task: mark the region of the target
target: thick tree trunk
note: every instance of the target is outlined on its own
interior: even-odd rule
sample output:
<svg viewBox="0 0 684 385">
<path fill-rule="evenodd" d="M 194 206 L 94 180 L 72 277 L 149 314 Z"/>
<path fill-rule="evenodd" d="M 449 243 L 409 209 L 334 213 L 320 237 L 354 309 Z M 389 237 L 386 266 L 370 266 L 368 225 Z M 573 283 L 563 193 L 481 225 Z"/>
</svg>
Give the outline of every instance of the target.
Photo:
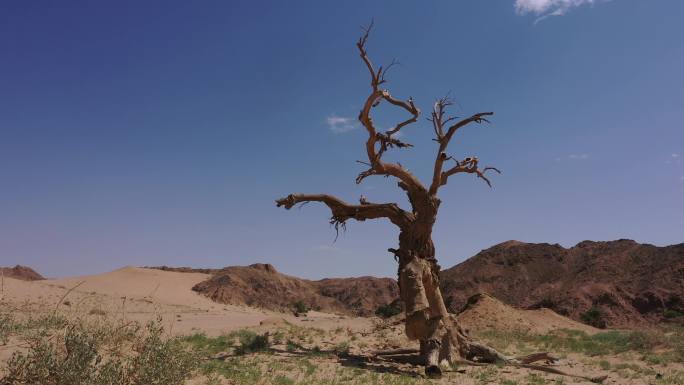
<svg viewBox="0 0 684 385">
<path fill-rule="evenodd" d="M 400 249 L 394 250 L 399 262 L 399 277 L 400 297 L 404 304 L 406 316 L 405 327 L 406 334 L 409 339 L 419 341 L 422 359 L 426 366 L 426 374 L 430 377 L 437 377 L 441 374 L 440 363 L 454 363 L 461 359 L 482 362 L 506 362 L 511 360 L 493 349 L 473 340 L 462 331 L 455 316 L 448 313 L 440 290 L 439 267 L 435 258 L 435 249 L 430 235 L 431 223 L 427 226 L 417 226 L 405 229 L 400 234 Z"/>
</svg>

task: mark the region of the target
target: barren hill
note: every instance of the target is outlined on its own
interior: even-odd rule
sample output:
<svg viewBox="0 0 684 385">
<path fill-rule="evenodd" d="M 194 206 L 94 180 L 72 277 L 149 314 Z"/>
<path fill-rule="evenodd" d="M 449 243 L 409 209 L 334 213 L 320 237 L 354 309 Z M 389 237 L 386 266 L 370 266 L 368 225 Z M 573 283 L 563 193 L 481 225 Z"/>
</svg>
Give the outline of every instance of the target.
<svg viewBox="0 0 684 385">
<path fill-rule="evenodd" d="M 458 265 L 442 271 L 442 289 L 451 311 L 456 313 L 463 309 L 469 297 L 482 292 L 488 293 L 507 304 L 524 309 L 548 308 L 577 321 L 582 321 L 582 314 L 595 307 L 601 315 L 593 324 L 614 327 L 642 326 L 662 321 L 667 310 L 672 314 L 684 313 L 684 244 L 662 247 L 638 243 L 628 239 L 605 242 L 585 241 L 567 249 L 559 245 L 526 243 L 515 241 L 508 241 L 485 250 Z M 246 267 L 228 267 L 221 269 L 199 269 L 162 267 L 158 269 L 185 272 L 201 272 L 213 276 L 192 288 L 217 302 L 238 305 L 250 305 L 272 310 L 289 311 L 293 309 L 293 304 L 300 301 L 310 308 L 343 314 L 367 316 L 373 314 L 378 307 L 395 301 L 398 297 L 398 287 L 394 279 L 367 277 L 337 279 L 307 280 L 281 274 L 270 264 L 256 264 Z"/>
<path fill-rule="evenodd" d="M 579 330 L 589 333 L 594 333 L 599 330 L 591 326 L 572 320 L 546 308 L 530 310 L 523 310 L 507 305 L 487 294 L 476 294 L 468 299 L 467 304 L 457 316 L 463 328 L 471 330 L 481 330 L 486 329 L 511 332 L 520 332 L 534 334 L 545 334 L 551 331 L 564 329 Z"/>
<path fill-rule="evenodd" d="M 27 281 L 43 280 L 45 278 L 30 267 L 19 265 L 12 267 L 0 267 L 0 271 L 4 276 Z"/>
<path fill-rule="evenodd" d="M 582 314 L 593 307 L 599 310 L 607 326 L 614 327 L 629 327 L 661 321 L 666 310 L 684 312 L 684 244 L 661 247 L 640 243 L 630 240 L 618 240 L 607 242 L 585 241 L 567 249 L 559 245 L 543 244 L 533 244 L 511 241 L 494 246 L 455 266 L 442 272 L 442 282 L 445 298 L 449 298 L 452 311 L 461 309 L 471 295 L 481 292 L 486 292 L 511 305 L 531 309 L 546 307 L 579 321 Z"/>
<path fill-rule="evenodd" d="M 294 304 L 300 302 L 312 309 L 345 314 L 365 316 L 372 315 L 378 307 L 389 303 L 398 297 L 398 288 L 394 279 L 369 277 L 324 279 L 316 281 L 302 279 L 282 274 L 269 264 L 254 264 L 249 266 L 238 266 L 228 267 L 214 272 L 211 278 L 196 285 L 193 289 L 207 296 L 216 302 L 239 305 L 244 304 L 273 310 L 290 311 L 294 309 Z"/>
</svg>

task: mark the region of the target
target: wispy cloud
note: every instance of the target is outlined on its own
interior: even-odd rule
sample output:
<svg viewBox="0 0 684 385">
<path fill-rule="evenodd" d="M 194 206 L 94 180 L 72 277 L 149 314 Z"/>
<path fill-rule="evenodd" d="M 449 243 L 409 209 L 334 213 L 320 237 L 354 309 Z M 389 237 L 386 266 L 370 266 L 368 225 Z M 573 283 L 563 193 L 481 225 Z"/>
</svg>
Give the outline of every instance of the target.
<svg viewBox="0 0 684 385">
<path fill-rule="evenodd" d="M 559 16 L 563 15 L 572 8 L 588 4 L 590 5 L 600 1 L 608 1 L 606 0 L 515 0 L 514 6 L 516 11 L 520 14 L 534 14 L 540 16 L 535 20 L 535 24 L 544 19 L 553 16 Z"/>
<path fill-rule="evenodd" d="M 583 154 L 570 154 L 568 157 L 569 159 L 574 160 L 587 160 L 589 157 L 589 155 L 585 153 L 581 153 Z"/>
<path fill-rule="evenodd" d="M 332 115 L 327 117 L 327 123 L 330 130 L 335 133 L 344 133 L 360 128 L 355 119 L 348 117 L 343 117 Z"/>
<path fill-rule="evenodd" d="M 665 164 L 675 164 L 679 165 L 682 164 L 682 158 L 680 154 L 678 153 L 672 153 L 665 162 Z"/>
</svg>

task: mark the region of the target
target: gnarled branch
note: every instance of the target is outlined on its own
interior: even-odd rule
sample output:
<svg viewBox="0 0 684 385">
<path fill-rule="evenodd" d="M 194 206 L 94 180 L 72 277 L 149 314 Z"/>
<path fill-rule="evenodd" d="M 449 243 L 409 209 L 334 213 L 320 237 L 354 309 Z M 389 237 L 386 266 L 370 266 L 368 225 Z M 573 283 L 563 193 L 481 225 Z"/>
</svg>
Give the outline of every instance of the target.
<svg viewBox="0 0 684 385">
<path fill-rule="evenodd" d="M 391 65 L 385 69 L 381 66 L 375 69 L 367 54 L 365 46 L 372 27 L 372 22 L 369 27 L 364 29 L 364 33 L 357 43 L 357 47 L 363 61 L 368 69 L 371 76 L 371 92 L 358 116 L 359 120 L 368 132 L 369 136 L 366 142 L 366 151 L 370 165 L 369 169 L 359 174 L 355 183 L 360 183 L 367 177 L 371 175 L 378 175 L 393 176 L 399 179 L 409 186 L 411 191 L 418 192 L 427 190 L 414 175 L 397 163 L 384 163 L 380 157 L 390 148 L 395 147 L 403 148 L 412 146 L 393 137 L 391 137 L 407 125 L 416 122 L 420 114 L 420 110 L 415 105 L 412 98 L 405 101 L 393 97 L 388 90 L 379 89 L 380 85 L 386 82 L 384 76 Z M 371 109 L 380 104 L 383 100 L 408 112 L 411 116 L 383 133 L 378 133 L 371 116 Z"/>
<path fill-rule="evenodd" d="M 455 117 L 445 117 L 445 112 L 447 107 L 454 103 L 447 96 L 436 101 L 434 105 L 430 120 L 432 122 L 436 137 L 436 141 L 440 144 L 434 166 L 433 179 L 429 189 L 430 195 L 434 195 L 438 192 L 439 187 L 446 184 L 446 179 L 442 171 L 444 162 L 452 158 L 445 154 L 449 144 L 458 129 L 472 123 L 490 122 L 484 117 L 493 115 L 493 112 L 484 112 L 475 114 L 468 118 L 463 119 L 445 129 L 448 122 L 458 119 Z M 483 172 L 478 172 L 476 169 L 472 171 L 454 171 L 457 172 L 472 172 L 477 173 L 479 177 L 483 178 L 491 187 L 489 180 L 485 177 Z M 471 170 L 467 168 L 463 170 Z"/>
<path fill-rule="evenodd" d="M 455 166 L 441 173 L 440 180 L 441 185 L 445 185 L 447 182 L 449 176 L 459 173 L 468 173 L 475 174 L 486 182 L 490 188 L 492 187 L 491 182 L 485 175 L 487 171 L 494 171 L 499 174 L 501 174 L 500 170 L 494 167 L 489 166 L 482 169 L 478 168 L 479 159 L 476 157 L 468 157 L 461 161 L 457 161 Z"/>
<path fill-rule="evenodd" d="M 462 127 L 474 122 L 479 124 L 483 122 L 491 123 L 484 116 L 491 116 L 495 113 L 491 112 L 482 112 L 472 115 L 471 117 L 463 119 L 451 126 L 449 128 L 447 132 L 444 137 L 447 144 L 451 139 L 457 130 Z"/>
<path fill-rule="evenodd" d="M 279 199 L 275 201 L 278 207 L 283 207 L 288 210 L 300 203 L 319 202 L 326 204 L 330 209 L 332 214 L 330 223 L 336 226 L 343 225 L 347 220 L 352 219 L 359 221 L 370 219 L 386 218 L 399 227 L 406 225 L 411 220 L 412 214 L 403 210 L 395 203 L 383 203 L 381 204 L 368 202 L 365 197 L 361 196 L 359 205 L 355 205 L 349 204 L 338 198 L 327 194 L 291 194 L 286 197 Z"/>
</svg>

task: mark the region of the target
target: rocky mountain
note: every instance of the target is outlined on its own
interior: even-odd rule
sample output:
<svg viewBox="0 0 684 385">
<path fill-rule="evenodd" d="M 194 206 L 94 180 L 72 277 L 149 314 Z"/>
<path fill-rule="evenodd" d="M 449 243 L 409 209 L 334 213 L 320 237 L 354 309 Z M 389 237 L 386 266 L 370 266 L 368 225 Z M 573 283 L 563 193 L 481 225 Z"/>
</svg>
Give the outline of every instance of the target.
<svg viewBox="0 0 684 385">
<path fill-rule="evenodd" d="M 451 268 L 442 271 L 442 283 L 444 295 L 452 311 L 461 309 L 471 295 L 481 292 L 487 292 L 508 304 L 526 309 L 548 308 L 576 320 L 584 320 L 600 326 L 617 327 L 629 327 L 650 324 L 684 313 L 684 244 L 660 247 L 628 240 L 619 240 L 607 242 L 584 241 L 568 249 L 556 244 L 535 244 L 510 241 L 494 246 Z"/>
<path fill-rule="evenodd" d="M 41 280 L 45 279 L 44 277 L 31 268 L 25 266 L 17 265 L 13 267 L 0 267 L 0 271 L 4 277 L 8 277 L 22 280 L 29 281 Z"/>
<path fill-rule="evenodd" d="M 296 302 L 311 309 L 350 315 L 367 316 L 372 315 L 379 306 L 390 303 L 398 297 L 398 288 L 395 281 L 389 278 L 362 277 L 325 279 L 316 281 L 297 278 L 279 273 L 271 264 L 255 264 L 248 266 L 233 266 L 211 272 L 213 276 L 208 280 L 196 285 L 193 289 L 220 303 L 252 306 L 281 311 L 294 311 Z"/>
<path fill-rule="evenodd" d="M 455 313 L 463 309 L 468 299 L 477 293 L 487 293 L 509 305 L 524 309 L 547 308 L 577 321 L 583 321 L 599 327 L 623 327 L 642 326 L 680 317 L 684 312 L 684 244 L 660 247 L 628 240 L 604 242 L 584 241 L 571 248 L 565 248 L 557 244 L 538 244 L 508 241 L 484 250 L 460 264 L 441 272 L 442 290 L 450 310 Z M 398 287 L 394 279 L 367 277 L 338 279 L 306 280 L 282 274 L 269 264 L 256 264 L 245 267 L 229 267 L 221 269 L 160 268 L 165 270 L 202 272 L 212 274 L 212 278 L 195 286 L 195 290 L 221 303 L 244 304 L 275 310 L 291 311 L 295 303 L 300 301 L 309 308 L 351 315 L 372 315 L 380 306 L 389 304 L 398 299 Z"/>
</svg>

